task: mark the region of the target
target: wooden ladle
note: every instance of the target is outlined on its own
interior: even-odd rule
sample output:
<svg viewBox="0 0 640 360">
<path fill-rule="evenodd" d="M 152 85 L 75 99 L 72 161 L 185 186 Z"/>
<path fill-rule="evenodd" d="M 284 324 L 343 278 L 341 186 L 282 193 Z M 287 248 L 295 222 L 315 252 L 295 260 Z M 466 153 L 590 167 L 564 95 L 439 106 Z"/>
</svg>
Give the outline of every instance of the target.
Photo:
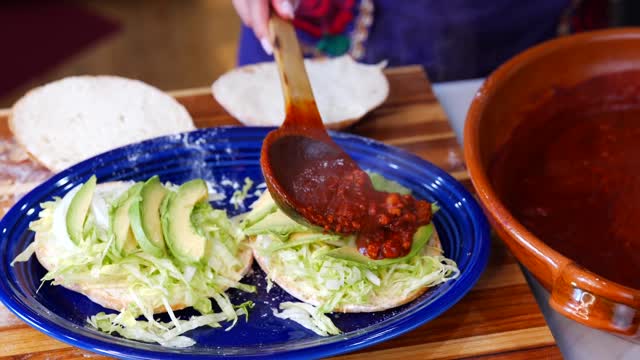
<svg viewBox="0 0 640 360">
<path fill-rule="evenodd" d="M 263 144 L 261 154 L 261 166 L 268 189 L 278 206 L 290 217 L 300 223 L 318 226 L 332 232 L 343 234 L 357 234 L 356 243 L 360 252 L 374 259 L 395 258 L 406 255 L 412 246 L 412 240 L 419 226 L 428 224 L 431 220 L 432 212 L 431 205 L 423 200 L 417 200 L 411 196 L 379 191 L 375 189 L 369 177 L 329 136 L 323 124 L 315 102 L 295 32 L 291 24 L 273 16 L 269 24 L 285 102 L 285 119 L 280 128 L 269 133 Z"/>
<path fill-rule="evenodd" d="M 316 105 L 295 31 L 292 24 L 274 15 L 269 20 L 270 33 L 283 91 L 286 115 L 283 125 L 268 134 L 262 146 L 260 162 L 267 187 L 276 203 L 288 216 L 301 223 L 319 225 L 312 219 L 314 214 L 322 216 L 333 197 L 328 183 L 337 181 L 344 172 L 353 170 L 358 168 L 357 164 L 331 139 L 325 128 Z M 330 173 L 319 171 L 328 166 L 332 167 Z M 314 198 L 312 207 L 309 198 Z"/>
</svg>

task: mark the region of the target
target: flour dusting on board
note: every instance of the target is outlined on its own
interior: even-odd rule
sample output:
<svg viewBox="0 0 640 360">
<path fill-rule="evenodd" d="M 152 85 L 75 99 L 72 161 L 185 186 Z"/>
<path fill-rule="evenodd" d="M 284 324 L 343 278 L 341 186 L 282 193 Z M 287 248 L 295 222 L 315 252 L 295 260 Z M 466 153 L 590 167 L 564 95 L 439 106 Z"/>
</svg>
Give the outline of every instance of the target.
<svg viewBox="0 0 640 360">
<path fill-rule="evenodd" d="M 24 195 L 34 187 L 48 178 L 51 174 L 48 170 L 33 161 L 24 150 L 17 145 L 13 139 L 0 139 L 0 217 L 4 215 L 8 209 Z"/>
</svg>

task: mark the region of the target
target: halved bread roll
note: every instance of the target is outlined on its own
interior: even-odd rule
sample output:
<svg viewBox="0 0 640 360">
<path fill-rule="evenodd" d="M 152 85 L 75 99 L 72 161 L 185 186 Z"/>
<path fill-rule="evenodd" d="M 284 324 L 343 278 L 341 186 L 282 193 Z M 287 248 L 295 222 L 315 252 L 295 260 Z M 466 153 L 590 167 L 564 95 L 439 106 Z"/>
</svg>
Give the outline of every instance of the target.
<svg viewBox="0 0 640 360">
<path fill-rule="evenodd" d="M 356 122 L 370 111 L 384 102 L 389 92 L 388 82 L 382 71 L 383 65 L 371 65 L 356 63 L 349 55 L 331 59 L 310 59 L 304 60 L 319 111 L 324 123 L 328 128 L 337 129 L 344 128 Z M 281 87 L 275 62 L 268 62 L 237 68 L 223 75 L 212 84 L 213 96 L 229 113 L 245 125 L 252 126 L 278 126 L 284 121 L 284 105 Z"/>
<path fill-rule="evenodd" d="M 82 160 L 114 148 L 154 137 L 196 129 L 187 110 L 173 98 L 158 89 L 139 81 L 113 76 L 77 76 L 62 79 L 31 90 L 14 104 L 9 119 L 9 125 L 18 143 L 38 162 L 53 171 L 60 171 Z"/>
</svg>

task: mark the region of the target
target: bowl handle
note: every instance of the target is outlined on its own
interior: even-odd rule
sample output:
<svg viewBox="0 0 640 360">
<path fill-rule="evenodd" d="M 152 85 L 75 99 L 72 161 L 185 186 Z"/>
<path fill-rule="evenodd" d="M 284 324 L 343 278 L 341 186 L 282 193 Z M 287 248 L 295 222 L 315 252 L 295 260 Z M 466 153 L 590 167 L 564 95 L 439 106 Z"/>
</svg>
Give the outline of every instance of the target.
<svg viewBox="0 0 640 360">
<path fill-rule="evenodd" d="M 549 304 L 554 310 L 571 319 L 588 326 L 616 333 L 632 336 L 638 334 L 638 328 L 640 324 L 640 311 L 632 305 L 639 299 L 627 298 L 614 288 L 620 287 L 609 283 L 609 289 L 604 289 L 602 284 L 585 276 L 585 270 L 573 263 L 569 263 L 560 270 L 560 274 L 553 283 Z"/>
</svg>

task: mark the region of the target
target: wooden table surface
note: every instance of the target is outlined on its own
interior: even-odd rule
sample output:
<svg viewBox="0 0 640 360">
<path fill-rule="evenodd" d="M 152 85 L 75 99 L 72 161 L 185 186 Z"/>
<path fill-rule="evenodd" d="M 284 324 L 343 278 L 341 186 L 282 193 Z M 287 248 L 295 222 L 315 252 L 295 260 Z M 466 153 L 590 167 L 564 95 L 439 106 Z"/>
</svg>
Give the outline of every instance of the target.
<svg viewBox="0 0 640 360">
<path fill-rule="evenodd" d="M 469 294 L 438 318 L 404 335 L 366 349 L 339 357 L 341 359 L 441 359 L 464 358 L 513 359 L 558 359 L 562 357 L 515 259 L 498 240 L 494 239 L 490 261 L 484 275 Z M 427 78 L 421 67 L 404 67 L 386 70 L 390 85 L 390 95 L 385 103 L 347 131 L 382 141 L 414 153 L 444 169 L 471 189 L 470 182 L 464 165 L 462 152 L 445 114 L 434 95 Z M 0 356 L 18 359 L 67 359 L 99 356 L 55 340 L 31 328 L 0 304 Z M 50 175 L 47 171 L 36 165 L 14 143 L 7 125 L 8 111 L 0 110 L 0 216 L 21 195 Z M 237 124 L 213 99 L 208 88 L 171 92 L 189 110 L 198 127 Z"/>
</svg>

